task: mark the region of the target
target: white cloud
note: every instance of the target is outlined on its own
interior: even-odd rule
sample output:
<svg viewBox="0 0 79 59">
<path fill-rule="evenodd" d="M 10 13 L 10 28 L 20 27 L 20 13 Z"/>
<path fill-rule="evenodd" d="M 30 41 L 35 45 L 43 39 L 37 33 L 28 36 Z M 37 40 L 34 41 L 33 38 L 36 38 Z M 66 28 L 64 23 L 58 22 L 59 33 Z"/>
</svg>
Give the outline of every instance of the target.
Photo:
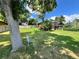
<svg viewBox="0 0 79 59">
<path fill-rule="evenodd" d="M 71 22 L 75 19 L 77 19 L 75 18 L 79 19 L 79 14 L 75 14 L 71 15 L 67 16 L 69 15 L 63 15 L 65 18 L 66 22 L 71 21 Z M 54 20 L 56 16 L 52 16 L 52 17 L 49 18 Z"/>
<path fill-rule="evenodd" d="M 72 21 L 77 18 L 78 20 L 79 18 L 79 14 L 74 14 L 69 16 L 65 15 L 64 16 L 66 21 L 69 22 L 67 21 Z"/>
<path fill-rule="evenodd" d="M 53 19 L 54 20 L 56 16 L 54 16 L 49 19 Z"/>
</svg>

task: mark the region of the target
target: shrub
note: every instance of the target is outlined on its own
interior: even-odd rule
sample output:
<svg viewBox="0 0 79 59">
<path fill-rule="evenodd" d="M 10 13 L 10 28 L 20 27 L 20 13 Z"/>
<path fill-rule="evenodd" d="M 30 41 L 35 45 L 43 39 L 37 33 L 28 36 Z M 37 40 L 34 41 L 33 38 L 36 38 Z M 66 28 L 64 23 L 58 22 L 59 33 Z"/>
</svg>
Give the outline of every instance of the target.
<svg viewBox="0 0 79 59">
<path fill-rule="evenodd" d="M 38 27 L 43 30 L 47 31 L 52 29 L 52 22 L 48 20 L 45 21 L 41 23 L 40 23 Z"/>
</svg>

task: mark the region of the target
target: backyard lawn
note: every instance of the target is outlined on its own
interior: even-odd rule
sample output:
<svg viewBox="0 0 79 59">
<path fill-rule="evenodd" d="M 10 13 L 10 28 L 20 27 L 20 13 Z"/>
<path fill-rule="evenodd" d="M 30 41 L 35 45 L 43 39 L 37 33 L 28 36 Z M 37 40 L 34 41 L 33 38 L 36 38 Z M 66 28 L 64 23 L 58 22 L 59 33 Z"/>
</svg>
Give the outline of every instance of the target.
<svg viewBox="0 0 79 59">
<path fill-rule="evenodd" d="M 77 31 L 66 31 L 62 30 L 48 31 L 43 31 L 36 28 L 30 28 L 32 29 L 28 28 L 30 29 L 22 28 L 20 30 L 22 36 L 23 42 L 26 47 L 26 54 L 30 55 L 31 58 L 26 58 L 29 59 L 79 59 L 79 32 Z M 11 48 L 10 39 L 9 32 L 2 32 L 4 33 L 0 33 L 0 59 L 2 59 L 4 57 L 8 56 L 10 54 Z M 28 47 L 26 40 L 26 33 L 29 32 L 30 41 L 30 45 Z"/>
</svg>

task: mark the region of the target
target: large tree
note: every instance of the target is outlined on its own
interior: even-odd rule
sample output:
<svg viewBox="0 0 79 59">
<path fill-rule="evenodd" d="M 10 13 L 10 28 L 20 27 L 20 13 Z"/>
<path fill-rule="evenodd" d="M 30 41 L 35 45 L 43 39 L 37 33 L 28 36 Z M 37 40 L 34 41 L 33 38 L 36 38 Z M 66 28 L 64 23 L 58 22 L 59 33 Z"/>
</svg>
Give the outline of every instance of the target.
<svg viewBox="0 0 79 59">
<path fill-rule="evenodd" d="M 40 0 L 39 2 L 39 7 L 41 7 L 37 9 L 42 13 L 39 15 L 39 19 L 40 17 L 44 23 L 44 19 L 46 11 L 50 12 L 51 11 L 55 9 L 57 5 L 56 1 L 54 0 Z M 40 6 L 41 3 L 43 5 Z"/>
<path fill-rule="evenodd" d="M 12 49 L 12 51 L 15 51 L 19 48 L 23 47 L 23 44 L 22 43 L 20 34 L 19 29 L 18 23 L 15 19 L 14 21 L 15 17 L 15 13 L 14 15 L 13 10 L 12 6 L 14 6 L 10 4 L 12 4 L 12 0 L 0 0 L 2 9 L 4 11 L 7 21 L 7 22 L 9 26 L 10 33 L 11 37 Z M 16 17 L 17 19 L 17 16 Z"/>
<path fill-rule="evenodd" d="M 37 20 L 33 18 L 29 20 L 28 23 L 30 25 L 36 25 L 37 21 Z"/>
<path fill-rule="evenodd" d="M 65 17 L 63 16 L 59 16 L 61 17 L 57 17 L 56 16 L 55 21 L 57 21 L 61 24 L 59 25 L 63 25 L 65 21 Z"/>
<path fill-rule="evenodd" d="M 36 10 L 42 13 L 45 13 L 46 11 L 50 11 L 54 9 L 56 6 L 56 0 L 0 0 L 0 6 L 2 10 L 5 14 L 6 19 L 9 26 L 11 36 L 12 50 L 13 51 L 15 51 L 19 48 L 23 47 L 22 41 L 21 38 L 19 30 L 18 19 L 19 19 L 19 15 L 24 14 L 22 13 L 26 12 L 25 7 L 27 5 L 34 10 Z"/>
</svg>

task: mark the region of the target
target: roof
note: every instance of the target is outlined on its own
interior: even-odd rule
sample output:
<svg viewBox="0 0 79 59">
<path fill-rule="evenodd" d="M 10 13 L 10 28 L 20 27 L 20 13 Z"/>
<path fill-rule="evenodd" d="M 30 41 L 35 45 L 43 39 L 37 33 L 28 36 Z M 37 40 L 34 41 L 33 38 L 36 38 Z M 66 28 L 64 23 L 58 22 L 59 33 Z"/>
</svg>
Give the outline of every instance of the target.
<svg viewBox="0 0 79 59">
<path fill-rule="evenodd" d="M 0 25 L 7 25 L 7 23 L 0 21 Z"/>
</svg>

